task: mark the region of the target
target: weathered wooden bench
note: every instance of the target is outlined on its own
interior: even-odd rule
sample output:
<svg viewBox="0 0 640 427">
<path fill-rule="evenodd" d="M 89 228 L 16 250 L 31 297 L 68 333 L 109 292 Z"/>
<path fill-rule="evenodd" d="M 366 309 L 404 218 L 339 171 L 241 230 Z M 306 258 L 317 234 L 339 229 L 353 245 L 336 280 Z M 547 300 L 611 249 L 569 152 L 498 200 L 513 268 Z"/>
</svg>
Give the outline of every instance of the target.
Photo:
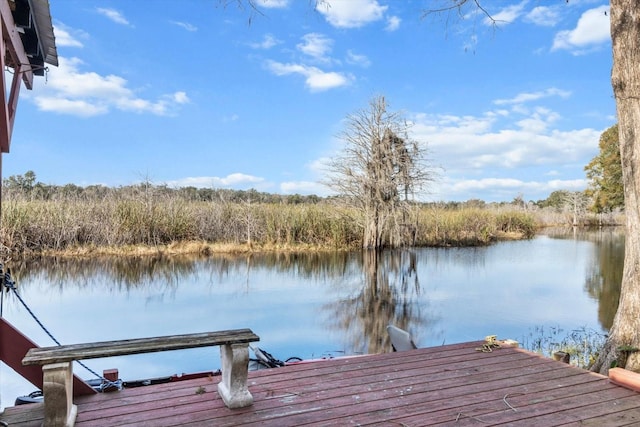
<svg viewBox="0 0 640 427">
<path fill-rule="evenodd" d="M 249 355 L 248 348 L 250 342 L 260 341 L 258 337 L 249 328 L 214 332 L 100 342 L 37 348 L 30 349 L 22 360 L 23 365 L 42 365 L 43 379 L 44 410 L 45 414 L 44 426 L 74 426 L 77 410 L 72 400 L 73 395 L 72 382 L 73 375 L 72 362 L 78 360 L 164 351 L 213 346 L 221 346 L 221 365 L 222 377 L 217 390 L 228 408 L 238 408 L 253 404 L 253 398 L 247 387 L 247 382 Z"/>
</svg>

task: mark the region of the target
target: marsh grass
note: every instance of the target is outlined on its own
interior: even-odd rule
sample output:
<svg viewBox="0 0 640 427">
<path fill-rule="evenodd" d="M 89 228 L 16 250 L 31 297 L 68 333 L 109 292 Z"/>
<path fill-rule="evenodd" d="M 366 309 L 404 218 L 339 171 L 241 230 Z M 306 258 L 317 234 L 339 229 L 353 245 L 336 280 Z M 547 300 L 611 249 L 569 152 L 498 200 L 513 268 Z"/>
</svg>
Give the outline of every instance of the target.
<svg viewBox="0 0 640 427">
<path fill-rule="evenodd" d="M 570 362 L 572 365 L 587 369 L 591 366 L 596 359 L 599 351 L 603 346 L 606 340 L 606 335 L 589 328 L 583 327 L 566 332 L 561 327 L 535 327 L 528 336 L 523 338 L 522 344 L 525 349 L 535 352 L 547 357 L 552 357 L 553 353 L 557 351 L 564 351 L 570 355 Z"/>
<path fill-rule="evenodd" d="M 361 247 L 362 229 L 358 211 L 334 205 L 327 201 L 294 204 L 280 203 L 205 201 L 195 201 L 159 193 L 150 195 L 142 193 L 128 197 L 112 195 L 100 198 L 81 198 L 65 197 L 46 200 L 23 198 L 3 200 L 1 239 L 3 250 L 14 254 L 69 253 L 93 253 L 99 250 L 113 252 L 120 248 L 127 254 L 136 246 L 175 248 L 203 253 L 217 251 L 224 247 L 232 247 L 238 250 L 269 250 L 299 247 L 321 249 L 352 249 Z M 448 209 L 423 206 L 418 208 L 415 223 L 415 246 L 463 246 L 486 245 L 504 236 L 507 231 L 524 239 L 533 236 L 536 229 L 535 218 L 526 212 L 475 208 Z"/>
<path fill-rule="evenodd" d="M 432 208 L 422 208 L 419 214 L 416 244 L 423 246 L 476 246 L 489 244 L 503 237 L 508 234 L 512 235 L 516 234 L 520 238 L 532 238 L 537 229 L 535 219 L 531 214 L 515 210 L 494 210 L 478 208 L 466 208 L 453 210 Z"/>
</svg>

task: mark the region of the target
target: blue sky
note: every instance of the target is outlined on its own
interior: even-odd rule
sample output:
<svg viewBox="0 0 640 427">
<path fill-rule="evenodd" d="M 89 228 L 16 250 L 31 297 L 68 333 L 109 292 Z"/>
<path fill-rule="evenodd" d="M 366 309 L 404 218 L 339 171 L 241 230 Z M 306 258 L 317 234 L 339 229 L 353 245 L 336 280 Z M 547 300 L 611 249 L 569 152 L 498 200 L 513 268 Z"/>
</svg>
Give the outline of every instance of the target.
<svg viewBox="0 0 640 427">
<path fill-rule="evenodd" d="M 610 79 L 612 61 L 607 2 L 586 0 L 487 1 L 484 5 L 498 23 L 494 26 L 470 7 L 459 14 L 422 16 L 425 9 L 447 3 L 434 0 L 332 0 L 314 10 L 312 2 L 303 0 L 260 0 L 262 15 L 232 4 L 224 8 L 219 0 L 50 0 L 60 66 L 49 68 L 46 78 L 38 78 L 33 91 L 22 89 L 10 153 L 3 156 L 3 177 L 33 170 L 42 183 L 121 186 L 147 180 L 166 185 L 245 189 L 287 194 L 330 194 L 320 183 L 324 163 L 341 149 L 340 135 L 346 116 L 367 107 L 371 98 L 384 94 L 392 111 L 401 111 L 412 124 L 412 137 L 428 146 L 431 162 L 439 168 L 439 178 L 421 199 L 431 201 L 469 200 L 510 201 L 520 195 L 526 200 L 545 199 L 553 190 L 583 190 L 586 186 L 584 167 L 597 153 L 600 134 L 616 122 Z"/>
</svg>

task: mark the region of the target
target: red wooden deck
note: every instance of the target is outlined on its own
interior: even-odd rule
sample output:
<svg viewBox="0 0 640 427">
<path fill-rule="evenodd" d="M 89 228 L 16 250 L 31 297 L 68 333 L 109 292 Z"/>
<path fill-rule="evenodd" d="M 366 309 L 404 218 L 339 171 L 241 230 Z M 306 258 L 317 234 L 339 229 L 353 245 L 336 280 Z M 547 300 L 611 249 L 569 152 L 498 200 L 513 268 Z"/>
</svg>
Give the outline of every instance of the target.
<svg viewBox="0 0 640 427">
<path fill-rule="evenodd" d="M 375 425 L 408 426 L 447 425 L 455 426 L 478 425 L 560 426 L 565 425 L 619 426 L 640 425 L 640 394 L 613 384 L 605 377 L 514 348 L 501 348 L 486 354 L 475 350 L 482 343 L 464 343 L 402 352 L 316 362 L 249 373 L 249 388 L 254 397 L 254 404 L 247 408 L 231 410 L 226 408 L 217 394 L 217 377 L 177 382 L 77 398 L 78 411 L 77 426 L 228 426 Z M 39 426 L 42 421 L 42 405 L 38 404 L 6 409 L 0 419 L 12 426 Z"/>
</svg>

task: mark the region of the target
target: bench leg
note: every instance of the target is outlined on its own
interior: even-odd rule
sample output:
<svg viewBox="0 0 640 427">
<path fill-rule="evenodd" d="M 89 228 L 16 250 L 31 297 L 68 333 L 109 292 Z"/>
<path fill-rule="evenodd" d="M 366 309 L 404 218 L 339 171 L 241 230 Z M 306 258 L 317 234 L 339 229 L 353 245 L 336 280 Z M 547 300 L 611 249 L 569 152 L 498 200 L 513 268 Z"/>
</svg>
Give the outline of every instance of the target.
<svg viewBox="0 0 640 427">
<path fill-rule="evenodd" d="M 44 426 L 67 427 L 72 427 L 75 423 L 77 412 L 77 408 L 73 403 L 72 399 L 73 395 L 73 383 L 72 362 L 59 363 L 43 365 L 44 420 Z"/>
<path fill-rule="evenodd" d="M 230 344 L 221 346 L 220 351 L 221 351 L 222 379 L 218 386 L 218 391 L 224 402 L 228 408 L 239 408 L 249 406 L 253 403 L 253 398 L 247 387 L 248 366 L 249 356 L 248 343 L 243 344 Z"/>
</svg>

